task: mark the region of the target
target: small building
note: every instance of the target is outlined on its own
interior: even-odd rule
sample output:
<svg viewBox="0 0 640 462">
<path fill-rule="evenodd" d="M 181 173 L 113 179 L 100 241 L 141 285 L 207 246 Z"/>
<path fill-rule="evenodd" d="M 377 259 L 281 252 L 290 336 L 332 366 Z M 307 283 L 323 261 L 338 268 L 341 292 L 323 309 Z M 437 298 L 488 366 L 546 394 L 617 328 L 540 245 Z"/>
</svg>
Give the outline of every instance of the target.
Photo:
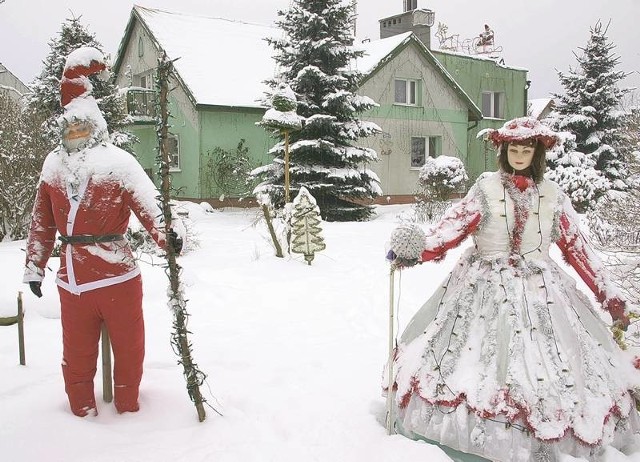
<svg viewBox="0 0 640 462">
<path fill-rule="evenodd" d="M 234 150 L 242 139 L 255 166 L 272 162 L 268 150 L 277 142 L 257 125 L 266 110 L 261 101 L 267 88 L 264 81 L 275 76 L 277 69 L 265 37 L 281 37 L 283 32 L 274 27 L 224 19 L 193 16 L 134 6 L 115 60 L 116 81 L 125 94 L 128 110 L 135 122 L 130 128 L 141 141 L 134 148 L 143 166 L 154 178 L 156 153 L 154 71 L 160 51 L 174 61 L 176 73 L 170 98 L 172 118 L 172 183 L 183 199 L 207 200 L 216 206 L 222 192 L 216 183 L 211 154 L 217 149 Z M 495 169 L 495 152 L 475 136 L 482 128 L 499 127 L 506 119 L 526 114 L 526 70 L 506 66 L 493 58 L 468 56 L 460 53 L 432 50 L 428 39 L 434 12 L 417 9 L 417 0 L 404 0 L 405 13 L 381 20 L 381 39 L 361 44 L 367 54 L 353 65 L 365 75 L 358 92 L 375 100 L 380 106 L 365 113 L 362 118 L 375 122 L 383 129 L 380 135 L 361 140 L 359 144 L 376 149 L 380 161 L 370 167 L 380 176 L 384 201 L 412 200 L 419 171 L 427 156 L 450 155 L 463 159 L 472 179 L 487 170 Z"/>
<path fill-rule="evenodd" d="M 30 92 L 29 88 L 19 79 L 12 73 L 0 62 L 0 91 L 7 95 L 14 101 L 21 104 L 25 95 Z"/>
<path fill-rule="evenodd" d="M 527 115 L 535 118 L 541 120 L 547 117 L 555 108 L 555 100 L 552 98 L 540 98 L 538 99 L 533 99 L 529 100 L 527 108 Z"/>
</svg>

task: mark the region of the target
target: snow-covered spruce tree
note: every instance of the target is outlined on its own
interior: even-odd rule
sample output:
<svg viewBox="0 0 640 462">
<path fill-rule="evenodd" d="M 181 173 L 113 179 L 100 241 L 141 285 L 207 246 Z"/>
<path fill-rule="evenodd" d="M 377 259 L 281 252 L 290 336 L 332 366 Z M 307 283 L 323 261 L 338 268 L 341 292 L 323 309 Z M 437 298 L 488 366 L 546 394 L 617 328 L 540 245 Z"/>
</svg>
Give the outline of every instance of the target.
<svg viewBox="0 0 640 462">
<path fill-rule="evenodd" d="M 354 39 L 351 29 L 354 13 L 352 2 L 347 5 L 341 0 L 295 0 L 288 11 L 279 11 L 278 24 L 286 34 L 282 40 L 267 39 L 276 52 L 274 58 L 279 65 L 280 73 L 270 84 L 275 90 L 280 82 L 287 82 L 298 98 L 297 114 L 305 118 L 306 122 L 303 128 L 290 134 L 290 170 L 291 193 L 294 197 L 302 186 L 306 187 L 316 200 L 323 218 L 328 221 L 354 221 L 367 219 L 373 211 L 369 201 L 381 194 L 378 176 L 365 165 L 378 159 L 374 150 L 353 145 L 359 139 L 380 131 L 378 125 L 358 119 L 359 114 L 377 105 L 369 98 L 355 94 L 362 75 L 352 68 L 355 59 L 364 53 L 353 46 Z M 282 134 L 280 141 L 270 152 L 276 157 L 272 163 L 253 171 L 262 182 L 255 190 L 255 194 L 267 194 L 276 208 L 284 204 L 284 176 L 283 159 L 285 147 Z"/>
<path fill-rule="evenodd" d="M 32 92 L 28 101 L 28 108 L 46 121 L 44 125 L 46 139 L 52 149 L 59 143 L 60 135 L 56 120 L 62 112 L 60 101 L 60 81 L 67 56 L 74 50 L 82 46 L 90 46 L 102 51 L 102 46 L 91 32 L 80 22 L 80 18 L 69 18 L 64 21 L 57 36 L 49 41 L 50 51 L 44 62 L 44 67 L 38 77 L 29 85 Z M 112 144 L 133 153 L 132 145 L 137 141 L 135 136 L 125 130 L 125 126 L 131 122 L 130 118 L 126 112 L 113 77 L 104 82 L 94 76 L 90 76 L 94 96 L 106 120 Z"/>
<path fill-rule="evenodd" d="M 590 38 L 581 55 L 574 53 L 578 62 L 578 67 L 566 73 L 557 72 L 566 94 L 556 94 L 558 117 L 554 128 L 575 134 L 576 151 L 591 159 L 589 163 L 602 173 L 609 183 L 608 188 L 616 190 L 627 190 L 627 160 L 620 149 L 624 144 L 624 131 L 620 129 L 624 123 L 625 114 L 620 109 L 621 98 L 632 89 L 620 89 L 617 84 L 628 74 L 615 69 L 621 59 L 613 53 L 614 45 L 608 41 L 606 34 L 608 29 L 599 22 L 590 30 Z M 596 199 L 605 192 L 597 190 Z"/>
<path fill-rule="evenodd" d="M 574 133 L 559 131 L 558 114 L 554 112 L 544 121 L 558 132 L 560 141 L 552 150 L 548 151 L 546 156 L 547 166 L 547 178 L 556 182 L 569 197 L 574 208 L 580 213 L 584 213 L 594 208 L 597 203 L 597 199 L 603 196 L 610 188 L 610 181 L 606 179 L 602 172 L 596 169 L 595 162 L 592 158 L 577 150 Z"/>
<path fill-rule="evenodd" d="M 0 91 L 0 240 L 18 240 L 26 237 L 42 163 L 48 151 L 48 146 L 41 135 L 41 126 L 42 120 L 36 118 L 35 114 L 25 111 L 6 94 Z"/>
</svg>

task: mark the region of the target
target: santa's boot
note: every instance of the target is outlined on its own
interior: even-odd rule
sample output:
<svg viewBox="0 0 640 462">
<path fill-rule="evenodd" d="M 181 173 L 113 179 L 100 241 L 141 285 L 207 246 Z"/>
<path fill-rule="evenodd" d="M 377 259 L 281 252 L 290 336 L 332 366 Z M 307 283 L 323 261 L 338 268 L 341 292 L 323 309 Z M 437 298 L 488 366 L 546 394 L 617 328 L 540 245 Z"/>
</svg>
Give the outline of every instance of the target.
<svg viewBox="0 0 640 462">
<path fill-rule="evenodd" d="M 84 417 L 88 415 L 97 416 L 97 409 L 93 387 L 93 382 L 79 382 L 81 383 L 69 384 L 65 386 L 68 395 L 71 411 L 76 415 L 80 417 Z"/>
<path fill-rule="evenodd" d="M 117 412 L 121 414 L 125 412 L 137 412 L 139 409 L 138 398 L 139 388 L 134 386 L 120 385 L 116 384 L 114 388 L 114 402 Z"/>
</svg>

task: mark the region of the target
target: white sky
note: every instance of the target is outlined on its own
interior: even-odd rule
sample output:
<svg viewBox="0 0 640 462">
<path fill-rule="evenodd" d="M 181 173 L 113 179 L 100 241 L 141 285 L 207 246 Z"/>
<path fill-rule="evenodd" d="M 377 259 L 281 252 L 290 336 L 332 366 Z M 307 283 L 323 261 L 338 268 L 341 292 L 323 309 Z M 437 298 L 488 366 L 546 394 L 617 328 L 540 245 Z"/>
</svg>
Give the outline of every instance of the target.
<svg viewBox="0 0 640 462">
<path fill-rule="evenodd" d="M 450 33 L 457 33 L 462 38 L 471 38 L 482 31 L 485 22 L 495 30 L 497 43 L 504 47 L 503 56 L 508 65 L 530 69 L 529 78 L 532 82 L 530 97 L 540 98 L 561 90 L 555 69 L 566 71 L 577 63 L 572 53 L 587 43 L 590 28 L 599 18 L 605 23 L 610 22 L 608 37 L 616 46 L 616 52 L 621 58 L 620 69 L 633 74 L 623 83 L 627 86 L 640 87 L 640 52 L 637 48 L 637 19 L 640 15 L 640 0 L 562 0 L 512 0 L 508 3 L 501 0 L 462 1 L 446 0 L 418 0 L 418 7 L 435 10 L 437 22 L 447 23 Z M 0 6 L 0 60 L 4 65 L 27 84 L 41 71 L 42 62 L 49 50 L 48 41 L 57 34 L 63 21 L 72 14 L 81 17 L 109 53 L 115 55 L 129 17 L 133 2 L 126 0 L 110 0 L 106 9 L 106 2 L 81 0 L 6 0 Z M 231 2 L 227 0 L 139 0 L 141 6 L 202 15 L 269 23 L 275 19 L 277 9 L 288 8 L 292 0 L 255 0 L 251 2 Z M 402 12 L 402 0 L 358 0 L 358 37 L 378 38 L 378 19 Z M 435 36 L 431 43 L 437 47 Z"/>
</svg>

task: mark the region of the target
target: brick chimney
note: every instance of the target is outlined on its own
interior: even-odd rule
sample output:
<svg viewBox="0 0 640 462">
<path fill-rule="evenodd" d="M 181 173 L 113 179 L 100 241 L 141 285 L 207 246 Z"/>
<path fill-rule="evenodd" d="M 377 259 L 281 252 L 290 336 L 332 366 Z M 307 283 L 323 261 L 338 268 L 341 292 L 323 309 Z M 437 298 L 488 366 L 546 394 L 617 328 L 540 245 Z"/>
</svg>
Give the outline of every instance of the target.
<svg viewBox="0 0 640 462">
<path fill-rule="evenodd" d="M 388 38 L 405 32 L 412 31 L 423 43 L 426 47 L 430 49 L 430 30 L 434 23 L 435 14 L 432 10 L 426 9 L 419 9 L 417 6 L 417 0 L 403 0 L 403 13 L 392 16 L 379 20 L 380 26 L 380 38 Z"/>
</svg>

